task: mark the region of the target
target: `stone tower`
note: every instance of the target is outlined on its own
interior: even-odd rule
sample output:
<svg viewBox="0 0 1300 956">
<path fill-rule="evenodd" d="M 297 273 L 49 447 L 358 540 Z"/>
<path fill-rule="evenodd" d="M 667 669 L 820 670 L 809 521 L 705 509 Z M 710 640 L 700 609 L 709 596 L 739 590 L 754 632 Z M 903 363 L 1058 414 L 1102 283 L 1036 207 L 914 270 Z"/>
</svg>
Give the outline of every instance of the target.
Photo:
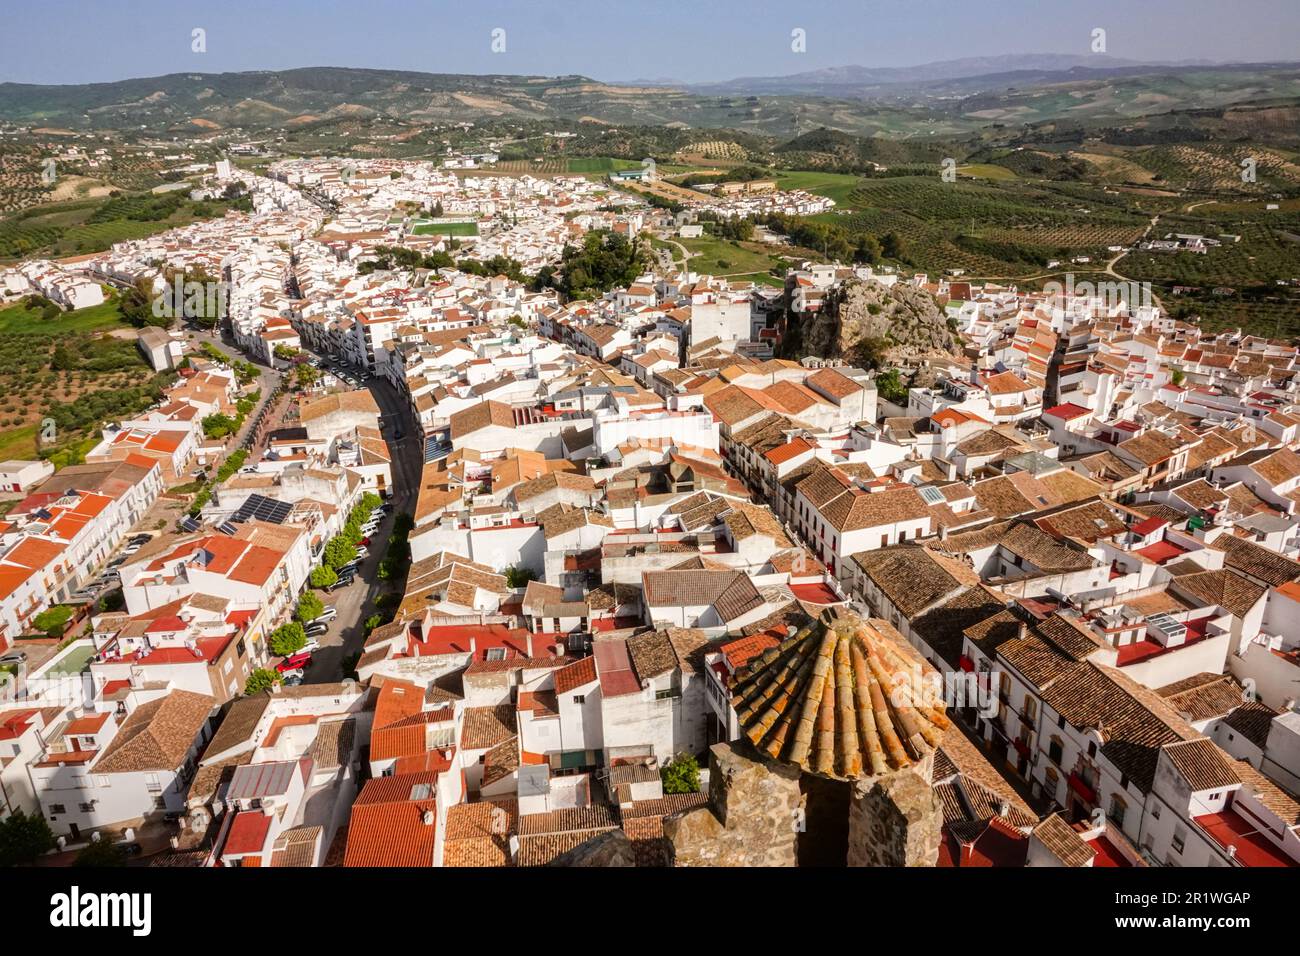
<svg viewBox="0 0 1300 956">
<path fill-rule="evenodd" d="M 679 865 L 793 865 L 813 863 L 858 866 L 934 866 L 937 860 L 943 815 L 930 785 L 934 752 L 948 726 L 936 673 L 888 622 L 828 611 L 818 621 L 754 660 L 734 681 L 732 700 L 744 738 L 733 743 L 716 745 L 711 752 L 710 805 L 664 823 Z"/>
</svg>

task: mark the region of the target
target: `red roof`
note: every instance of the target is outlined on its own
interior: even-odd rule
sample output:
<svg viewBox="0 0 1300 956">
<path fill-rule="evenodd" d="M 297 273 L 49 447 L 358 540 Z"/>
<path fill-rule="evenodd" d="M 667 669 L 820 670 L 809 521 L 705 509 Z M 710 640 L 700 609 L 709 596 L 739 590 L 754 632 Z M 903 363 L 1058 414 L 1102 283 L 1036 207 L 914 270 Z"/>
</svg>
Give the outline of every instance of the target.
<svg viewBox="0 0 1300 956">
<path fill-rule="evenodd" d="M 1236 847 L 1236 861 L 1247 867 L 1298 867 L 1300 863 L 1283 853 L 1276 845 L 1260 834 L 1260 828 L 1229 807 L 1224 812 L 1195 817 L 1195 822 L 1222 847 Z"/>
<path fill-rule="evenodd" d="M 426 823 L 426 814 L 436 814 L 434 791 L 438 774 L 422 772 L 377 778 L 367 781 L 353 806 L 347 836 L 344 866 L 428 867 L 433 865 L 434 844 L 437 827 L 431 816 Z"/>
<path fill-rule="evenodd" d="M 1133 526 L 1131 530 L 1135 533 L 1143 537 L 1170 523 L 1167 519 L 1152 515 Z"/>
<path fill-rule="evenodd" d="M 1161 564 L 1185 554 L 1186 550 L 1170 542 L 1163 540 L 1135 551 L 1139 554 L 1158 564 Z"/>
<path fill-rule="evenodd" d="M 641 686 L 633 670 L 630 657 L 625 640 L 617 639 L 597 640 L 593 646 L 593 655 L 596 662 L 602 693 L 606 697 L 611 697 L 632 694 L 640 692 Z"/>
<path fill-rule="evenodd" d="M 229 857 L 259 853 L 264 849 L 267 835 L 270 829 L 271 817 L 259 811 L 244 811 L 236 814 L 229 831 L 222 853 L 222 857 Z"/>
<path fill-rule="evenodd" d="M 1050 416 L 1061 419 L 1066 421 L 1092 414 L 1090 409 L 1071 403 L 1065 403 L 1060 405 L 1054 406 L 1043 411 L 1043 416 Z"/>
</svg>

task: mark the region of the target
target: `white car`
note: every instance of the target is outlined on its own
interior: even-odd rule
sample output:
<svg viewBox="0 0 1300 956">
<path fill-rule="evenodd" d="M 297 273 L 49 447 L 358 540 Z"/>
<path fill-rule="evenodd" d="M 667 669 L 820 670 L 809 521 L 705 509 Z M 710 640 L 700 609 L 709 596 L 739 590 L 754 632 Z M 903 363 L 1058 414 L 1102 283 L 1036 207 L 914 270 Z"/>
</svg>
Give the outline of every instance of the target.
<svg viewBox="0 0 1300 956">
<path fill-rule="evenodd" d="M 358 547 L 356 550 L 356 559 L 361 561 L 369 557 L 369 551 L 367 547 L 363 545 Z"/>
<path fill-rule="evenodd" d="M 307 623 L 328 622 L 336 618 L 338 613 L 337 608 L 333 606 L 325 606 L 324 611 L 314 619 Z"/>
</svg>

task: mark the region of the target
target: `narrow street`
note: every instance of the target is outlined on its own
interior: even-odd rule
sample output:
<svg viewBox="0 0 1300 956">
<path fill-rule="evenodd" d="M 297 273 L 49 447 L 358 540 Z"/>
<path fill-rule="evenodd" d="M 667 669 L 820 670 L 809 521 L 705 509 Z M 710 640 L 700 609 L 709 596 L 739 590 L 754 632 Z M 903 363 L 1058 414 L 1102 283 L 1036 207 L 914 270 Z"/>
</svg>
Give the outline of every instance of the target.
<svg viewBox="0 0 1300 956">
<path fill-rule="evenodd" d="M 384 424 L 383 432 L 390 454 L 393 496 L 388 501 L 394 506 L 392 513 L 384 517 L 369 546 L 369 556 L 362 561 L 356 578 L 350 586 L 331 592 L 317 592 L 324 603 L 337 609 L 337 617 L 329 623 L 329 631 L 319 637 L 320 645 L 304 675 L 304 683 L 323 683 L 341 680 L 344 659 L 360 652 L 365 642 L 365 620 L 377 611 L 375 601 L 387 591 L 401 592 L 395 583 L 377 579 L 377 568 L 384 555 L 396 516 L 401 513 L 414 513 L 423 465 L 423 445 L 421 435 L 405 403 L 391 384 L 380 377 L 373 377 L 366 384 L 380 409 Z M 399 428 L 404 436 L 400 439 L 393 438 Z"/>
</svg>

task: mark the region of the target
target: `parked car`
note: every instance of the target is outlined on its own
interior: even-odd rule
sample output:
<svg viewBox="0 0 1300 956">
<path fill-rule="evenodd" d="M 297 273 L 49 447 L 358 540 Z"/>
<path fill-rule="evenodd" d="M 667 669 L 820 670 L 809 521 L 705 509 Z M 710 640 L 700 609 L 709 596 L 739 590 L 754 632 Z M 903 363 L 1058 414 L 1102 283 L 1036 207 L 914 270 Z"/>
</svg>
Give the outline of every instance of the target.
<svg viewBox="0 0 1300 956">
<path fill-rule="evenodd" d="M 309 624 L 305 628 L 305 632 L 309 639 L 309 643 L 311 643 L 310 638 L 321 636 L 328 632 L 328 624 L 324 622 L 314 622 Z M 318 648 L 319 642 L 315 642 Z"/>
<path fill-rule="evenodd" d="M 325 606 L 324 611 L 309 623 L 326 622 L 330 621 L 337 617 L 338 611 L 336 607 L 332 606 Z"/>
<path fill-rule="evenodd" d="M 371 539 L 367 536 L 368 537 L 363 537 L 360 543 L 360 546 L 368 548 L 371 543 Z"/>
<path fill-rule="evenodd" d="M 300 672 L 296 672 L 284 676 L 283 685 L 293 687 L 302 685 L 304 680 L 304 675 Z"/>
<path fill-rule="evenodd" d="M 0 655 L 0 665 L 6 665 L 19 664 L 25 662 L 27 658 L 27 652 L 20 650 L 10 650 Z"/>
<path fill-rule="evenodd" d="M 110 569 L 115 569 L 126 563 L 128 559 L 126 555 L 121 555 L 109 562 L 107 566 Z"/>
<path fill-rule="evenodd" d="M 320 644 L 317 638 L 320 634 L 309 633 L 306 642 L 302 648 L 297 653 L 301 654 L 305 653 L 309 654 L 313 653 L 320 648 Z"/>
<path fill-rule="evenodd" d="M 326 593 L 330 593 L 348 586 L 355 580 L 355 575 L 343 576 L 341 574 L 337 581 L 333 584 L 325 588 Z"/>
<path fill-rule="evenodd" d="M 363 560 L 369 557 L 369 549 L 363 545 L 357 548 L 357 559 Z"/>
<path fill-rule="evenodd" d="M 128 842 L 124 843 L 118 844 L 127 856 L 139 856 L 142 852 L 142 846 L 137 842 Z"/>
<path fill-rule="evenodd" d="M 393 504 L 385 502 L 384 504 L 381 504 L 378 510 L 385 515 L 391 514 L 393 510 Z"/>
<path fill-rule="evenodd" d="M 310 652 L 304 651 L 299 651 L 281 661 L 276 667 L 282 674 L 310 666 L 311 658 Z"/>
</svg>

